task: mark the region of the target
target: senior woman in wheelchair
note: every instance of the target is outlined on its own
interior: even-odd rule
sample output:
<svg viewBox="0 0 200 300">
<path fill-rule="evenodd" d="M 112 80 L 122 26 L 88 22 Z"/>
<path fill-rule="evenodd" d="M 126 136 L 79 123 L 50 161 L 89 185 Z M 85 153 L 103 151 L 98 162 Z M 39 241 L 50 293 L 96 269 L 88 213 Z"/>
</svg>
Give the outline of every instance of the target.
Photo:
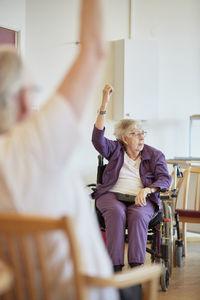
<svg viewBox="0 0 200 300">
<path fill-rule="evenodd" d="M 148 229 L 148 225 L 155 212 L 161 209 L 161 203 L 159 197 L 159 191 L 162 189 L 168 189 L 171 182 L 171 178 L 168 172 L 165 157 L 162 152 L 144 143 L 145 132 L 140 121 L 129 119 L 122 119 L 115 127 L 115 132 L 116 140 L 114 141 L 104 137 L 106 108 L 111 96 L 113 89 L 110 85 L 106 85 L 103 90 L 102 102 L 93 131 L 92 140 L 94 146 L 99 153 L 109 161 L 103 173 L 102 184 L 98 186 L 96 191 L 93 196 L 96 200 L 96 205 L 102 214 L 105 222 L 106 230 L 106 246 L 113 263 L 114 271 L 120 271 L 124 265 L 124 238 L 126 223 L 128 227 L 128 262 L 131 268 L 143 264 L 144 264 Z"/>
</svg>

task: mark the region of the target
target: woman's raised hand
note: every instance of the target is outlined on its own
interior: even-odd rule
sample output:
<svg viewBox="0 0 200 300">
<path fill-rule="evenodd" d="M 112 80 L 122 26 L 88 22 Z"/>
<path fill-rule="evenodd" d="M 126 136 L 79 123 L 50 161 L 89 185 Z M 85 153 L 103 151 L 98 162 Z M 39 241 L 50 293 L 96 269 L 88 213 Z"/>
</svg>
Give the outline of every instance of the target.
<svg viewBox="0 0 200 300">
<path fill-rule="evenodd" d="M 100 130 L 103 130 L 104 128 L 105 118 L 106 112 L 106 108 L 111 96 L 113 91 L 113 87 L 107 84 L 104 88 L 103 90 L 103 94 L 102 101 L 100 108 L 98 111 L 98 115 L 95 123 L 95 127 Z"/>
<path fill-rule="evenodd" d="M 102 106 L 103 107 L 105 108 L 107 105 L 113 92 L 113 87 L 111 85 L 107 84 L 107 86 L 106 84 L 103 90 Z"/>
</svg>

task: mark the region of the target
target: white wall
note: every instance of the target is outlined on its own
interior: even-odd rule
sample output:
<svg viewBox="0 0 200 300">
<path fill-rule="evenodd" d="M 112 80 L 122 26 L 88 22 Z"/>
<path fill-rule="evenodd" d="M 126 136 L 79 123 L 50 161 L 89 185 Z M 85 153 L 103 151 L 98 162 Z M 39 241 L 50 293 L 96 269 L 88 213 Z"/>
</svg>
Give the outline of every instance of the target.
<svg viewBox="0 0 200 300">
<path fill-rule="evenodd" d="M 78 26 L 79 0 L 60 0 L 56 1 L 50 0 L 27 0 L 26 11 L 26 57 L 30 67 L 35 75 L 35 81 L 41 86 L 40 96 L 38 97 L 39 105 L 49 96 L 56 86 L 61 78 L 63 73 L 70 65 L 76 54 L 77 47 L 75 43 L 78 39 Z M 108 58 L 105 64 L 105 70 L 93 100 L 92 98 L 86 109 L 82 124 L 82 134 L 83 138 L 79 148 L 76 152 L 74 162 L 76 166 L 80 169 L 85 181 L 88 182 L 94 181 L 96 169 L 97 155 L 91 144 L 91 134 L 94 122 L 96 117 L 96 113 L 100 103 L 101 93 L 102 86 L 108 81 L 112 81 L 112 59 L 108 53 Z M 129 21 L 128 17 L 129 13 L 129 0 L 103 0 L 104 18 L 104 29 L 107 41 L 115 39 L 127 38 L 129 33 L 128 27 Z"/>
<path fill-rule="evenodd" d="M 79 5 L 80 1 L 76 0 L 60 0 L 56 1 L 52 0 L 27 0 L 26 15 L 27 15 L 26 26 L 27 31 L 26 38 L 26 49 L 27 59 L 33 71 L 37 74 L 38 80 L 43 87 L 44 96 L 49 95 L 59 81 L 63 73 L 70 65 L 75 55 L 78 46 L 74 44 L 78 39 L 78 32 L 79 28 L 78 24 L 79 10 Z M 112 21 L 116 26 L 117 39 L 127 34 L 124 29 L 127 27 L 128 0 L 124 1 L 124 3 L 119 3 L 122 1 L 104 1 L 105 31 L 107 40 L 113 39 Z M 122 18 L 120 24 L 117 20 L 117 15 L 113 9 L 113 3 L 116 2 L 119 10 L 122 15 Z"/>
<path fill-rule="evenodd" d="M 148 143 L 164 151 L 167 158 L 178 156 L 184 156 L 188 154 L 188 137 L 189 115 L 200 113 L 200 87 L 199 83 L 200 77 L 200 57 L 199 53 L 200 39 L 199 33 L 200 23 L 200 2 L 196 0 L 171 0 L 167 1 L 153 0 L 132 0 L 132 14 L 131 33 L 129 29 L 129 0 L 104 0 L 105 32 L 107 41 L 131 37 L 138 39 L 153 39 L 159 41 L 159 119 L 145 123 L 149 134 L 147 138 Z M 44 100 L 50 94 L 57 84 L 66 68 L 68 68 L 76 54 L 77 47 L 74 42 L 78 40 L 78 26 L 77 22 L 79 1 L 63 0 L 27 0 L 26 15 L 26 56 L 30 66 L 37 75 L 36 79 L 42 88 L 39 99 L 40 105 Z M 112 51 L 110 51 L 101 80 L 97 89 L 96 95 L 89 102 L 82 122 L 83 140 L 76 154 L 74 162 L 81 172 L 86 182 L 94 181 L 97 159 L 97 154 L 91 144 L 91 133 L 96 116 L 96 112 L 100 104 L 101 90 L 106 82 L 113 83 L 113 64 Z M 114 122 L 108 119 L 107 126 L 107 136 L 112 136 Z M 110 103 L 108 118 L 112 120 L 112 103 Z"/>
<path fill-rule="evenodd" d="M 78 26 L 77 20 L 78 18 L 78 1 L 70 1 L 60 0 L 56 1 L 50 0 L 27 0 L 26 11 L 26 57 L 34 76 L 36 82 L 40 88 L 39 102 L 40 106 L 53 91 L 60 80 L 64 71 L 70 66 L 76 53 L 77 47 L 74 42 L 78 40 L 77 30 Z"/>
<path fill-rule="evenodd" d="M 25 0 L 1 0 L 0 3 L 0 27 L 4 27 L 15 31 L 18 31 L 20 35 L 20 49 L 22 53 L 24 53 L 25 41 Z"/>
<path fill-rule="evenodd" d="M 189 153 L 189 116 L 193 114 L 200 114 L 200 108 L 200 36 L 199 32 L 200 24 L 200 1 L 196 0 L 171 0 L 167 1 L 153 0 L 132 0 L 133 8 L 132 37 L 136 39 L 152 39 L 158 41 L 159 49 L 159 120 L 155 120 L 147 124 L 150 132 L 148 142 L 160 148 L 166 153 L 167 157 L 182 156 L 187 156 Z M 200 143 L 198 140 L 195 146 L 200 148 Z"/>
<path fill-rule="evenodd" d="M 132 12 L 133 18 L 131 34 L 134 39 L 152 39 L 158 41 L 159 47 L 159 119 L 145 124 L 150 132 L 147 142 L 163 150 L 167 157 L 171 158 L 175 156 L 185 156 L 189 155 L 189 116 L 195 114 L 200 114 L 200 36 L 199 32 L 200 24 L 200 1 L 196 0 L 170 0 L 166 1 L 154 0 L 133 0 Z M 193 155 L 200 157 L 200 138 L 193 139 L 192 152 Z M 199 225 L 193 225 L 189 224 L 188 228 L 199 233 Z M 181 199 L 180 195 L 178 203 Z"/>
</svg>

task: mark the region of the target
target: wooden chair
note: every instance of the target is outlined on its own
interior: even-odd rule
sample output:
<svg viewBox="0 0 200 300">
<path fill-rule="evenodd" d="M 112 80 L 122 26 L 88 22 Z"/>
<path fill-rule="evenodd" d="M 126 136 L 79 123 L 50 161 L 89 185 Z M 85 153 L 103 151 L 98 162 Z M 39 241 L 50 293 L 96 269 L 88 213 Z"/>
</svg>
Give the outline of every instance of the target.
<svg viewBox="0 0 200 300">
<path fill-rule="evenodd" d="M 41 299 L 50 300 L 51 296 L 48 279 L 48 273 L 46 267 L 47 264 L 44 253 L 44 247 L 41 234 L 59 231 L 64 233 L 69 244 L 69 249 L 74 270 L 74 284 L 77 300 L 84 300 L 88 299 L 88 290 L 93 287 L 103 288 L 104 287 L 111 287 L 122 288 L 144 283 L 144 287 L 143 300 L 156 300 L 158 279 L 162 270 L 159 265 L 139 267 L 122 272 L 105 278 L 97 276 L 93 277 L 82 273 L 83 267 L 81 260 L 81 254 L 76 237 L 73 219 L 67 217 L 57 218 L 53 218 L 30 216 L 15 214 L 4 214 L 0 213 L 0 238 L 3 238 L 7 246 L 7 251 L 0 254 L 3 258 L 10 266 L 13 270 L 14 276 L 14 288 L 11 294 L 7 294 L 6 299 L 13 299 L 20 300 L 27 299 L 34 300 L 39 299 L 37 290 L 33 264 L 36 262 L 31 260 L 31 251 L 28 239 L 32 236 L 37 252 L 40 274 L 36 275 L 40 276 L 41 286 L 43 297 Z M 18 241 L 22 255 L 20 262 L 17 253 L 19 246 L 16 242 L 16 236 Z M 22 272 L 22 263 L 23 265 L 23 275 Z M 34 247 L 32 242 L 31 247 Z"/>
<path fill-rule="evenodd" d="M 199 189 L 200 183 L 200 167 L 190 167 L 184 171 L 184 178 L 185 178 L 183 182 L 185 183 L 184 187 L 183 200 L 183 205 L 181 209 L 176 209 L 177 212 L 179 216 L 179 221 L 182 222 L 182 236 L 184 243 L 184 255 L 188 254 L 187 253 L 187 241 L 186 237 L 187 227 L 187 223 L 200 223 L 200 187 Z M 189 192 L 189 188 L 191 188 L 191 179 L 194 179 L 194 176 L 191 176 L 191 174 L 196 174 L 195 187 L 194 189 L 195 193 L 194 200 L 191 198 L 193 198 Z"/>
<path fill-rule="evenodd" d="M 11 289 L 13 282 L 13 273 L 11 269 L 6 265 L 4 261 L 0 260 L 0 295 L 4 294 L 5 293 L 9 290 Z"/>
</svg>

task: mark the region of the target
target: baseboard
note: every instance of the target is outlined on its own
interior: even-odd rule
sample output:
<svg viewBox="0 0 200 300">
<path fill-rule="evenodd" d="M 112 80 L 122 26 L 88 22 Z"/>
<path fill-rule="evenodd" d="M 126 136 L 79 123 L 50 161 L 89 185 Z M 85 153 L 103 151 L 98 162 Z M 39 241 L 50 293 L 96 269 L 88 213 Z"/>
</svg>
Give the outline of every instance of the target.
<svg viewBox="0 0 200 300">
<path fill-rule="evenodd" d="M 199 233 L 187 232 L 187 242 L 199 242 L 200 240 L 200 234 Z"/>
<path fill-rule="evenodd" d="M 187 237 L 187 242 L 200 242 L 200 236 L 193 236 L 191 237 Z"/>
</svg>

